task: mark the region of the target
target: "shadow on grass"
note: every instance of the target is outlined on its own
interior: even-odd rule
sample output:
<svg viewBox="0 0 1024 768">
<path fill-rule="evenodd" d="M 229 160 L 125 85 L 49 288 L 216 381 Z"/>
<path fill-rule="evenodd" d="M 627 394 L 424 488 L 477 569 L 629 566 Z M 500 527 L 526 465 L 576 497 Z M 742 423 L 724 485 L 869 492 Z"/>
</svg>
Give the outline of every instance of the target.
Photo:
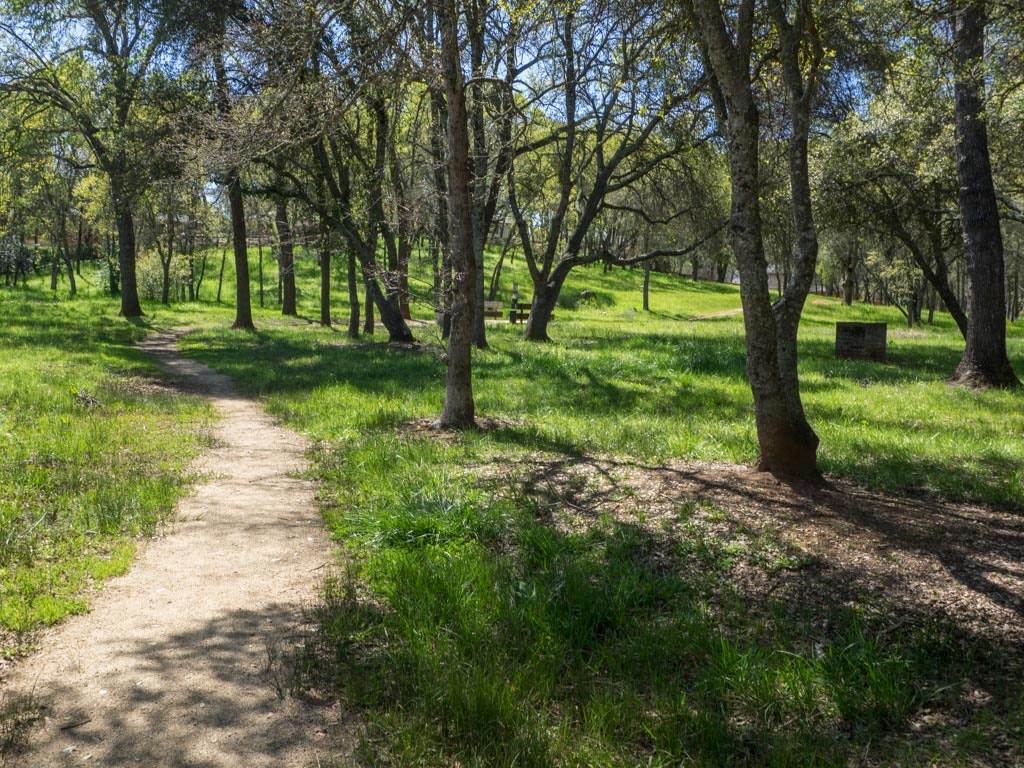
<svg viewBox="0 0 1024 768">
<path fill-rule="evenodd" d="M 532 345 L 503 339 L 475 357 L 475 394 L 481 415 L 511 420 L 517 427 L 488 433 L 491 440 L 525 449 L 578 453 L 606 438 L 586 430 L 616 428 L 608 419 L 632 432 L 677 426 L 680 434 L 699 433 L 751 422 L 752 409 L 745 379 L 745 357 L 742 336 L 692 328 L 685 335 L 611 333 L 567 344 Z M 226 331 L 197 333 L 183 340 L 187 353 L 227 373 L 250 392 L 262 395 L 283 394 L 296 400 L 294 410 L 305 408 L 312 392 L 322 393 L 325 407 L 362 409 L 367 415 L 359 421 L 362 428 L 388 429 L 405 420 L 435 416 L 443 397 L 444 364 L 439 346 L 339 342 L 334 334 L 307 333 L 306 329 L 274 329 L 247 335 Z M 884 438 L 921 426 L 886 422 L 890 418 L 863 401 L 852 404 L 844 394 L 851 386 L 908 385 L 941 379 L 958 354 L 948 344 L 911 346 L 889 364 L 835 359 L 832 341 L 811 339 L 803 343 L 805 376 L 803 387 L 814 423 L 837 426 L 854 417 L 860 429 L 878 432 Z M 977 467 L 953 457 L 931 461 L 900 442 L 893 450 L 852 433 L 841 435 L 823 461 L 826 469 L 884 488 L 935 488 L 954 497 L 1007 501 L 1018 498 L 1011 485 L 1019 470 L 997 454 L 980 458 L 991 470 L 979 474 Z M 971 397 L 970 407 L 996 418 L 1005 406 L 1005 398 Z M 549 414 L 574 420 L 570 437 L 547 427 Z M 935 355 L 944 355 L 941 376 L 936 376 Z"/>
<path fill-rule="evenodd" d="M 146 325 L 144 320 L 127 321 L 110 314 L 110 304 L 96 301 L 60 302 L 48 297 L 27 298 L 19 295 L 17 302 L 0 302 L 0 324 L 4 345 L 11 348 L 18 347 L 52 348 L 72 353 L 90 352 L 101 346 L 109 354 L 121 354 L 131 358 L 130 345 L 142 338 Z"/>
<path fill-rule="evenodd" d="M 186 336 L 181 345 L 185 353 L 229 375 L 248 391 L 262 395 L 280 393 L 290 394 L 310 392 L 327 383 L 343 384 L 365 392 L 399 391 L 406 389 L 421 389 L 430 382 L 443 381 L 443 367 L 434 350 L 425 346 L 394 345 L 386 343 L 332 343 L 322 338 L 258 330 L 242 336 L 224 332 L 200 332 Z"/>
<path fill-rule="evenodd" d="M 333 591 L 319 618 L 327 640 L 317 651 L 319 668 L 346 697 L 376 713 L 378 758 L 403 764 L 434 754 L 431 764 L 544 765 L 557 764 L 848 765 L 850 761 L 890 762 L 908 750 L 940 758 L 964 736 L 963 754 L 984 759 L 1004 756 L 991 738 L 1002 731 L 1018 739 L 1022 649 L 985 622 L 945 620 L 918 592 L 896 589 L 868 558 L 791 557 L 777 533 L 745 519 L 744 504 L 770 508 L 780 521 L 848 524 L 894 550 L 932 556 L 968 591 L 1013 611 L 1012 592 L 979 574 L 985 566 L 973 552 L 1010 552 L 1010 569 L 1021 584 L 1024 523 L 982 521 L 952 513 L 939 519 L 927 505 L 826 488 L 806 499 L 700 471 L 646 468 L 673 497 L 659 518 L 638 519 L 630 507 L 645 490 L 620 480 L 627 466 L 577 456 L 514 467 L 492 480 L 516 507 L 503 536 L 493 542 L 445 537 L 446 546 L 383 547 L 367 554 L 368 595 L 352 584 Z"/>
</svg>

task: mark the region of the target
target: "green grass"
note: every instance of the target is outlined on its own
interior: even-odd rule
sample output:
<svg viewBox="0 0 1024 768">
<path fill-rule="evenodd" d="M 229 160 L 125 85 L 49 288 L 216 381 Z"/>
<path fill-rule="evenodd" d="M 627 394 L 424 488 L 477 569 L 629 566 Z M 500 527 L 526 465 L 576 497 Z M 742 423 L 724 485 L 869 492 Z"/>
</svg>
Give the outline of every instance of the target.
<svg viewBox="0 0 1024 768">
<path fill-rule="evenodd" d="M 575 274 L 551 328 L 552 344 L 524 344 L 509 323 L 489 325 L 490 350 L 475 353 L 475 397 L 480 415 L 498 420 L 490 429 L 439 439 L 407 426 L 440 413 L 444 369 L 435 327 L 415 328 L 425 347 L 411 351 L 377 343 L 349 344 L 341 332 L 257 310 L 255 333 L 229 332 L 230 310 L 201 304 L 151 309 L 151 324 L 199 328 L 183 342 L 188 353 L 232 375 L 284 420 L 312 437 L 326 520 L 351 561 L 347 573 L 330 581 L 316 613 L 318 632 L 296 657 L 288 688 L 322 688 L 358 707 L 367 719 L 360 756 L 367 765 L 796 766 L 997 764 L 1024 751 L 1019 648 L 1009 666 L 999 639 L 967 632 L 925 611 L 898 614 L 880 598 L 862 595 L 835 601 L 752 593 L 743 574 L 783 580 L 790 573 L 813 579 L 825 596 L 844 587 L 841 578 L 771 532 L 751 532 L 735 513 L 681 499 L 666 528 L 599 512 L 574 525 L 572 499 L 549 494 L 535 476 L 538 459 L 568 465 L 601 454 L 626 464 L 681 458 L 750 462 L 756 447 L 739 316 L 692 321 L 739 307 L 737 289 L 653 275 L 652 313 L 639 312 L 641 271 L 592 269 Z M 1021 392 L 969 392 L 946 385 L 963 345 L 945 316 L 934 327 L 904 332 L 896 310 L 818 300 L 809 303 L 801 334 L 803 393 L 810 419 L 822 439 L 820 462 L 826 472 L 876 489 L 1023 507 L 1024 415 Z M 890 322 L 889 360 L 885 364 L 834 360 L 834 322 L 841 319 Z M 301 262 L 300 315 L 317 317 L 309 260 Z M 1024 329 L 1013 327 L 1009 354 L 1024 372 Z M 507 300 L 512 278 L 527 284 L 519 260 L 506 269 L 499 299 Z M 595 489 L 583 479 L 572 493 L 586 499 Z M 433 309 L 418 300 L 413 316 L 428 320 Z M 975 688 L 987 694 L 981 704 L 969 697 Z"/>
<path fill-rule="evenodd" d="M 190 460 L 207 444 L 206 429 L 212 412 L 197 399 L 181 397 L 160 386 L 155 366 L 131 346 L 146 330 L 116 317 L 116 305 L 100 297 L 63 302 L 42 291 L 5 291 L 0 300 L 0 336 L 3 346 L 0 369 L 0 633 L 2 654 L 17 650 L 18 634 L 87 609 L 87 591 L 94 583 L 126 571 L 134 551 L 134 538 L 151 532 L 171 511 L 188 484 Z"/>
<path fill-rule="evenodd" d="M 319 635 L 295 661 L 301 673 L 294 686 L 326 687 L 361 708 L 369 720 L 361 755 L 368 765 L 871 765 L 965 765 L 999 759 L 998 734 L 1009 734 L 1019 756 L 1023 734 L 1019 674 L 1001 674 L 1003 647 L 993 638 L 971 636 L 925 612 L 907 617 L 866 595 L 835 605 L 793 605 L 784 597 L 759 601 L 745 592 L 737 568 L 756 568 L 769 575 L 815 568 L 814 559 L 769 534 L 709 534 L 680 506 L 681 532 L 659 539 L 648 526 L 599 516 L 579 530 L 559 526 L 549 510 L 567 510 L 528 481 L 537 457 L 570 463 L 597 454 L 653 464 L 672 457 L 749 462 L 756 453 L 740 317 L 696 319 L 738 307 L 736 288 L 654 276 L 651 313 L 640 312 L 639 271 L 584 271 L 557 312 L 550 345 L 525 344 L 509 323 L 489 325 L 489 350 L 475 352 L 475 395 L 479 414 L 498 420 L 496 426 L 441 442 L 401 426 L 440 413 L 444 371 L 436 329 L 429 325 L 415 332 L 428 345 L 418 353 L 377 344 L 349 344 L 338 332 L 264 315 L 255 334 L 238 335 L 208 325 L 185 341 L 189 353 L 226 371 L 263 398 L 272 411 L 314 438 L 326 520 L 352 559 L 351 573 L 330 583 L 318 615 Z M 826 472 L 877 489 L 1023 507 L 1024 419 L 1020 392 L 970 392 L 946 385 L 963 345 L 945 316 L 933 327 L 906 332 L 896 310 L 816 300 L 809 304 L 801 335 L 804 402 L 822 441 L 820 463 Z M 890 322 L 889 362 L 838 361 L 833 356 L 834 324 L 839 319 Z M 988 705 L 972 709 L 963 692 L 976 683 L 991 694 Z M 1011 358 L 1024 371 L 1024 333 L 1011 328 Z M 429 307 L 414 304 L 414 315 L 426 319 Z M 581 302 L 582 285 L 598 298 Z"/>
<path fill-rule="evenodd" d="M 1021 733 L 1019 679 L 1002 679 L 1000 648 L 923 613 L 901 625 L 873 598 L 849 606 L 791 605 L 786 598 L 753 601 L 736 575 L 739 564 L 776 572 L 813 567 L 813 560 L 788 551 L 775 537 L 709 536 L 696 524 L 683 536 L 660 537 L 640 523 L 600 516 L 578 531 L 553 524 L 548 496 L 530 490 L 530 477 L 483 478 L 469 467 L 477 457 L 471 445 L 397 439 L 380 433 L 322 461 L 327 487 L 338 491 L 328 519 L 354 560 L 353 572 L 329 583 L 317 615 L 320 633 L 296 659 L 308 685 L 329 688 L 369 714 L 363 757 L 369 765 L 749 765 L 846 765 L 855 757 L 871 764 L 953 765 L 987 757 L 996 733 Z M 956 728 L 915 735 L 910 724 L 934 714 L 964 718 Z M 964 703 L 965 681 L 980 681 L 993 700 L 978 713 Z M 973 728 L 975 740 L 950 753 L 945 740 Z M 680 505 L 679 522 L 696 519 L 694 507 Z M 726 509 L 704 512 L 726 518 Z"/>
</svg>

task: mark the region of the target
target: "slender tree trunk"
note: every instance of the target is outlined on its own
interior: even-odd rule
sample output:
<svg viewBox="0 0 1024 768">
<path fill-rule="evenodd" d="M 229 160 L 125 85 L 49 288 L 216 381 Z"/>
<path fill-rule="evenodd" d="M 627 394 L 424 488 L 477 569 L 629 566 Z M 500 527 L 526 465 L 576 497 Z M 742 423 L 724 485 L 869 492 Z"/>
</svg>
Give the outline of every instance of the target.
<svg viewBox="0 0 1024 768">
<path fill-rule="evenodd" d="M 50 290 L 56 292 L 58 288 L 59 268 L 60 263 L 56 246 L 51 254 L 50 277 Z"/>
<path fill-rule="evenodd" d="M 648 312 L 650 311 L 649 295 L 650 291 L 650 279 L 651 267 L 649 262 L 644 262 L 644 275 L 642 295 L 642 303 L 643 311 Z"/>
<path fill-rule="evenodd" d="M 474 293 L 473 344 L 479 349 L 487 349 L 488 345 L 486 334 L 486 328 L 484 314 L 485 279 L 484 268 L 485 234 L 482 230 L 482 223 L 479 212 L 475 212 L 472 217 L 471 229 L 472 233 L 475 282 Z"/>
<path fill-rule="evenodd" d="M 187 298 L 189 302 L 195 301 L 197 296 L 196 273 L 194 247 L 190 239 L 187 246 L 188 250 L 187 262 L 188 266 Z"/>
<path fill-rule="evenodd" d="M 349 307 L 348 337 L 354 339 L 358 338 L 360 330 L 360 298 L 358 288 L 357 260 L 354 249 L 349 248 L 347 260 L 347 280 Z"/>
<path fill-rule="evenodd" d="M 485 282 L 485 265 L 484 261 L 488 222 L 484 221 L 487 204 L 489 164 L 483 94 L 480 78 L 484 76 L 483 61 L 485 44 L 484 3 L 477 0 L 471 0 L 467 5 L 468 33 L 472 79 L 467 108 L 467 115 L 472 137 L 472 159 L 469 164 L 472 170 L 469 176 L 471 191 L 471 225 L 475 271 L 473 331 L 473 343 L 479 350 L 488 348 L 484 310 Z"/>
<path fill-rule="evenodd" d="M 65 245 L 60 248 L 62 254 L 65 267 L 69 281 L 69 296 L 73 298 L 77 293 L 77 286 L 74 261 L 70 251 Z"/>
<path fill-rule="evenodd" d="M 374 306 L 375 305 L 374 292 L 375 281 L 366 279 L 365 318 L 363 328 L 363 332 L 370 335 L 374 335 L 375 329 Z"/>
<path fill-rule="evenodd" d="M 258 286 L 259 306 L 264 309 L 265 303 L 264 270 L 264 253 L 263 234 L 259 225 L 260 221 L 258 217 L 257 222 L 258 227 L 257 232 L 258 268 Z"/>
<path fill-rule="evenodd" d="M 968 326 L 965 351 L 952 379 L 955 383 L 978 387 L 1017 387 L 1020 383 L 1009 362 L 1006 350 L 1005 271 L 1002 236 L 990 161 L 984 107 L 984 40 L 986 17 L 984 0 L 963 0 L 954 11 L 955 113 L 958 195 L 965 255 L 970 283 Z"/>
<path fill-rule="evenodd" d="M 412 251 L 412 245 L 403 227 L 400 227 L 398 241 L 398 281 L 399 311 L 404 320 L 411 320 L 409 284 L 409 267 Z"/>
<path fill-rule="evenodd" d="M 432 129 L 431 134 L 431 152 L 433 161 L 434 203 L 435 277 L 435 289 L 436 311 L 441 313 L 441 336 L 444 341 L 450 337 L 451 327 L 451 272 L 450 241 L 448 229 L 448 184 L 445 171 L 446 157 L 443 137 L 446 131 L 447 119 L 447 106 L 443 92 L 436 88 L 431 88 Z"/>
<path fill-rule="evenodd" d="M 279 267 L 282 290 L 282 315 L 291 316 L 297 315 L 297 311 L 293 236 L 288 217 L 287 202 L 285 198 L 279 196 L 275 200 L 275 220 L 278 238 Z"/>
<path fill-rule="evenodd" d="M 216 296 L 216 303 L 221 303 L 223 281 L 226 264 L 227 248 L 226 244 L 222 250 L 222 258 L 221 260 L 218 278 L 218 284 Z"/>
<path fill-rule="evenodd" d="M 170 267 L 171 265 L 169 256 L 165 255 L 162 248 L 159 243 L 159 239 L 157 239 L 158 254 L 161 264 L 161 303 L 168 306 L 170 298 Z"/>
<path fill-rule="evenodd" d="M 319 256 L 320 266 L 320 322 L 323 327 L 331 327 L 332 323 L 331 314 L 331 259 L 329 239 L 326 226 L 321 221 L 320 230 Z"/>
<path fill-rule="evenodd" d="M 227 185 L 230 208 L 234 259 L 236 275 L 236 314 L 232 328 L 246 330 L 254 330 L 251 306 L 250 282 L 246 227 L 244 207 L 244 199 L 238 172 L 233 170 L 229 175 Z"/>
<path fill-rule="evenodd" d="M 438 424 L 443 428 L 467 428 L 475 425 L 475 408 L 472 390 L 472 355 L 475 296 L 477 289 L 477 266 L 475 254 L 470 187 L 469 131 L 464 77 L 459 55 L 458 22 L 455 0 L 448 0 L 440 10 L 441 56 L 448 108 L 447 130 L 448 151 L 449 227 L 454 278 L 451 314 L 451 333 L 449 339 L 444 405 Z"/>
<path fill-rule="evenodd" d="M 75 272 L 80 278 L 81 274 L 81 263 L 83 255 L 84 233 L 84 225 L 83 220 L 79 219 L 77 231 L 77 235 L 75 253 Z"/>
<path fill-rule="evenodd" d="M 161 262 L 162 274 L 161 303 L 165 305 L 169 305 L 170 293 L 170 270 L 176 243 L 176 235 L 174 217 L 173 212 L 169 212 L 168 219 L 168 237 L 166 253 L 160 251 L 159 256 Z M 160 241 L 158 236 L 157 240 L 158 250 L 160 245 Z"/>
</svg>

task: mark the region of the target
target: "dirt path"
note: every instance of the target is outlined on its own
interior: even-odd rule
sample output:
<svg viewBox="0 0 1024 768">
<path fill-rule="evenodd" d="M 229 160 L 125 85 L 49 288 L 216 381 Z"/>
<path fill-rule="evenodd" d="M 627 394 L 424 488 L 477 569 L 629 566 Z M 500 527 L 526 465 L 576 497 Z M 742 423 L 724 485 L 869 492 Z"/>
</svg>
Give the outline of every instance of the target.
<svg viewBox="0 0 1024 768">
<path fill-rule="evenodd" d="M 3 686 L 12 694 L 30 694 L 47 708 L 45 724 L 33 735 L 29 750 L 6 765 L 43 767 L 70 765 L 231 768 L 266 766 L 317 766 L 342 756 L 331 742 L 346 731 L 336 712 L 278 698 L 267 670 L 270 651 L 293 635 L 316 584 L 332 561 L 330 548 L 315 505 L 313 484 L 294 476 L 304 465 L 305 443 L 298 435 L 274 425 L 258 404 L 239 395 L 227 378 L 175 354 L 173 335 L 160 333 L 143 343 L 184 389 L 209 395 L 221 417 L 216 430 L 217 447 L 204 458 L 209 480 L 180 504 L 178 518 L 165 536 L 149 544 L 129 574 L 106 585 L 90 614 L 72 619 L 44 640 L 42 650 L 18 667 Z"/>
</svg>

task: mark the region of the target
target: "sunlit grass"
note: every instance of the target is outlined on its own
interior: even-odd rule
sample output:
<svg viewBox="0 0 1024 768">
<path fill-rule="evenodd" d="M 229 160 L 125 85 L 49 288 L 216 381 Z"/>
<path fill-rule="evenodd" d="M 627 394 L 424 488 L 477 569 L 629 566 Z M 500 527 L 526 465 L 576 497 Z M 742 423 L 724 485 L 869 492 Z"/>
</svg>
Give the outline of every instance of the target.
<svg viewBox="0 0 1024 768">
<path fill-rule="evenodd" d="M 638 310 L 640 272 L 581 273 L 574 295 L 556 310 L 551 344 L 524 344 L 520 328 L 501 321 L 488 325 L 489 349 L 474 352 L 474 390 L 479 415 L 493 420 L 487 430 L 436 440 L 407 429 L 439 414 L 443 395 L 442 345 L 433 324 L 416 327 L 420 352 L 346 341 L 338 332 L 267 317 L 256 334 L 234 334 L 210 325 L 184 341 L 188 352 L 232 374 L 264 399 L 270 409 L 317 440 L 316 461 L 328 523 L 350 554 L 352 573 L 330 585 L 318 616 L 321 633 L 299 663 L 309 685 L 329 687 L 361 708 L 370 721 L 361 755 L 369 765 L 844 766 L 849 764 L 956 765 L 988 760 L 993 732 L 1024 738 L 1014 682 L 994 683 L 992 704 L 959 724 L 913 735 L 910 724 L 924 717 L 962 718 L 964 682 L 982 675 L 998 680 L 998 650 L 929 616 L 890 618 L 876 600 L 804 611 L 780 600 L 753 607 L 731 581 L 737 563 L 771 574 L 814 567 L 814 560 L 770 536 L 723 538 L 687 526 L 667 559 L 649 556 L 659 545 L 646 527 L 599 517 L 577 532 L 560 529 L 548 520 L 550 501 L 525 491 L 524 478 L 493 478 L 538 456 L 568 460 L 597 453 L 650 463 L 679 458 L 751 462 L 756 451 L 741 322 L 737 289 L 656 276 L 650 314 Z M 824 471 L 874 488 L 1023 506 L 1024 413 L 1018 392 L 972 392 L 947 385 L 963 344 L 945 316 L 933 327 L 906 331 L 894 309 L 812 300 L 801 333 L 804 403 L 822 442 L 819 460 Z M 836 361 L 833 347 L 836 320 L 889 322 L 888 362 Z M 1010 355 L 1024 369 L 1022 330 L 1013 328 Z M 583 302 L 580 285 L 598 298 Z"/>
<path fill-rule="evenodd" d="M 441 412 L 444 366 L 437 328 L 428 322 L 414 327 L 421 349 L 392 349 L 381 334 L 352 344 L 338 331 L 256 310 L 256 333 L 230 332 L 231 307 L 202 304 L 147 308 L 152 327 L 194 326 L 184 343 L 187 353 L 232 375 L 285 421 L 311 436 L 326 520 L 349 556 L 350 572 L 330 582 L 316 618 L 319 631 L 301 657 L 297 684 L 327 689 L 358 707 L 368 720 L 361 756 L 367 765 L 844 766 L 852 764 L 921 766 L 984 764 L 998 758 L 993 733 L 1024 750 L 1024 703 L 1018 681 L 1002 673 L 997 645 L 984 636 L 969 636 L 930 614 L 894 617 L 876 597 L 814 607 L 769 598 L 754 606 L 733 576 L 740 565 L 771 578 L 818 566 L 812 553 L 794 552 L 774 534 L 711 534 L 699 524 L 698 514 L 732 520 L 733 512 L 679 503 L 671 537 L 640 523 L 599 514 L 576 528 L 556 524 L 551 500 L 529 486 L 530 462 L 606 454 L 626 463 L 682 459 L 752 462 L 756 451 L 742 331 L 737 289 L 652 275 L 651 314 L 640 311 L 640 271 L 592 268 L 573 276 L 545 345 L 522 343 L 521 328 L 502 321 L 488 325 L 489 349 L 473 353 L 477 410 L 490 427 L 453 436 L 424 435 L 421 425 Z M 1024 411 L 1019 392 L 972 392 L 947 385 L 963 344 L 945 315 L 934 326 L 906 331 L 896 310 L 812 299 L 801 330 L 803 396 L 809 417 L 822 440 L 819 463 L 827 473 L 880 489 L 1024 507 Z M 890 323 L 887 363 L 835 360 L 833 346 L 836 320 L 872 320 Z M 300 316 L 318 317 L 309 260 L 301 262 Z M 1024 328 L 1013 327 L 1009 351 L 1018 370 L 1024 370 Z M 507 267 L 498 298 L 507 302 L 512 278 L 526 286 L 520 261 Z M 977 679 L 984 677 L 990 701 L 978 707 L 964 698 Z M 430 321 L 433 308 L 422 297 L 413 303 L 413 318 Z"/>
<path fill-rule="evenodd" d="M 210 410 L 195 399 L 178 396 L 159 386 L 155 366 L 131 346 L 145 331 L 116 317 L 116 306 L 106 299 L 84 298 L 73 302 L 59 301 L 42 292 L 5 292 L 0 303 L 0 337 L 4 346 L 0 364 L 0 629 L 19 632 L 54 622 L 88 607 L 85 593 L 92 583 L 125 571 L 133 551 L 133 537 L 153 531 L 158 522 L 166 518 L 185 489 L 190 461 L 205 444 Z"/>
</svg>

